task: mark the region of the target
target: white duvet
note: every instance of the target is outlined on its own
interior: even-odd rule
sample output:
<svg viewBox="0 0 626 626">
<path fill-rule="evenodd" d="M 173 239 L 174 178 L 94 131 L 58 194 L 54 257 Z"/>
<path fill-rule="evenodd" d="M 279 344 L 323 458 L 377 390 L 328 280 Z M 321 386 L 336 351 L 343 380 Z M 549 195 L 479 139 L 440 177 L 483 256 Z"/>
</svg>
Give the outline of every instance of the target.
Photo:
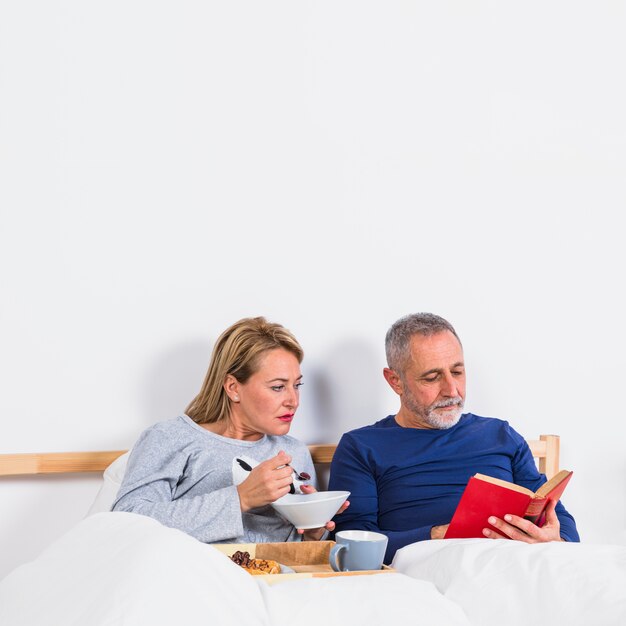
<svg viewBox="0 0 626 626">
<path fill-rule="evenodd" d="M 252 577 L 212 547 L 146 517 L 128 513 L 101 513 L 88 517 L 31 562 L 17 568 L 0 583 L 0 626 L 170 626 L 175 625 L 316 626 L 409 624 L 445 626 L 511 626 L 532 624 L 554 626 L 626 626 L 626 547 L 556 543 L 531 546 L 506 540 L 453 540 L 420 542 L 399 550 L 393 564 L 399 573 L 370 576 L 293 580 L 270 586 L 259 577 Z"/>
<path fill-rule="evenodd" d="M 100 513 L 85 519 L 31 562 L 19 567 L 0 582 L 0 625 L 5 626 L 148 626 L 199 625 L 292 626 L 377 625 L 391 623 L 414 624 L 440 624 L 465 626 L 469 623 L 460 608 L 437 591 L 432 583 L 399 574 L 322 579 L 293 580 L 270 586 L 251 576 L 214 549 L 179 531 L 165 527 L 149 518 L 129 513 Z"/>
<path fill-rule="evenodd" d="M 617 545 L 600 545 L 558 542 L 531 545 L 508 540 L 459 539 L 453 540 L 419 542 L 397 551 L 393 564 L 396 569 L 408 576 L 430 581 L 449 599 L 463 608 L 471 623 L 482 626 L 521 626 L 536 625 L 559 626 L 626 626 L 626 547 Z"/>
</svg>

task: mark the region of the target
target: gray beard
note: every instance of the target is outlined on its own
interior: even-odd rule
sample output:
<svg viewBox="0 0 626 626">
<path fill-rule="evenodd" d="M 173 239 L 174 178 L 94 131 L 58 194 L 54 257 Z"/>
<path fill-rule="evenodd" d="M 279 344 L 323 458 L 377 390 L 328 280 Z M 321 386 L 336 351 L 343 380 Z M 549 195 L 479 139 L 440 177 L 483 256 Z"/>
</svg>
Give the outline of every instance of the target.
<svg viewBox="0 0 626 626">
<path fill-rule="evenodd" d="M 463 403 L 459 404 L 455 404 L 449 407 L 451 409 L 443 414 L 434 410 L 443 406 L 447 406 L 447 403 L 438 403 L 430 407 L 426 415 L 425 420 L 429 425 L 436 429 L 448 429 L 456 425 L 459 421 L 462 414 L 463 407 Z"/>
<path fill-rule="evenodd" d="M 406 407 L 420 419 L 434 429 L 443 430 L 448 429 L 454 426 L 459 422 L 464 406 L 464 399 L 460 397 L 453 398 L 436 402 L 426 408 L 418 404 L 412 394 L 406 393 L 404 399 Z M 436 412 L 436 409 L 445 408 L 447 407 L 450 409 L 443 414 Z"/>
</svg>

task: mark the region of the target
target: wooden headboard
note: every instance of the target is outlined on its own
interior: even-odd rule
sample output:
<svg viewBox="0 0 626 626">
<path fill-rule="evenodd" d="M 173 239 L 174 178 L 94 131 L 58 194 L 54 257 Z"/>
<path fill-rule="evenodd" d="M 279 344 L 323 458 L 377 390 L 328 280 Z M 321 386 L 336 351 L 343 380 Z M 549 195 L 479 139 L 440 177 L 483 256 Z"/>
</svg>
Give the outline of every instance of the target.
<svg viewBox="0 0 626 626">
<path fill-rule="evenodd" d="M 116 458 L 125 453 L 125 449 L 116 451 L 8 454 L 0 455 L 0 476 L 15 476 L 24 475 L 103 472 Z M 538 440 L 527 440 L 531 450 L 538 463 L 539 470 L 549 478 L 558 472 L 559 468 L 560 439 L 558 435 L 541 435 Z M 336 448 L 335 444 L 317 444 L 308 446 L 314 462 L 319 465 L 330 464 Z"/>
</svg>

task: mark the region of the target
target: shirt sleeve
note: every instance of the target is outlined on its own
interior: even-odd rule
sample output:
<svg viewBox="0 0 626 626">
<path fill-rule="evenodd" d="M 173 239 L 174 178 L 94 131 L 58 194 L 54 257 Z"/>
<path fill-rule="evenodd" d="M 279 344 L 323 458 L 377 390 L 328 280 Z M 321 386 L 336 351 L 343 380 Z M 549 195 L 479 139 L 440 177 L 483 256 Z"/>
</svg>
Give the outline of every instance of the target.
<svg viewBox="0 0 626 626">
<path fill-rule="evenodd" d="M 150 429 L 142 434 L 131 452 L 125 475 L 112 510 L 137 513 L 154 518 L 166 526 L 179 529 L 206 543 L 215 542 L 243 535 L 243 522 L 238 493 L 235 485 L 217 489 L 211 493 L 188 497 L 174 498 L 176 486 L 184 480 L 190 455 L 183 450 L 173 448 L 166 433 L 158 429 Z"/>
<path fill-rule="evenodd" d="M 537 468 L 531 451 L 526 441 L 518 434 L 519 440 L 518 449 L 513 459 L 513 482 L 529 489 L 535 491 L 547 481 L 547 477 L 539 472 Z M 575 542 L 579 542 L 580 539 L 573 516 L 568 512 L 560 501 L 556 505 L 555 511 L 559 520 L 560 526 L 560 537 L 566 541 Z"/>
<path fill-rule="evenodd" d="M 329 490 L 346 490 L 350 492 L 348 509 L 334 518 L 337 532 L 343 530 L 367 530 L 381 533 L 389 537 L 384 563 L 390 563 L 398 549 L 414 542 L 429 539 L 432 525 L 425 526 L 403 531 L 390 531 L 380 528 L 378 524 L 378 501 L 375 468 L 373 461 L 349 432 L 341 438 L 331 464 Z"/>
</svg>

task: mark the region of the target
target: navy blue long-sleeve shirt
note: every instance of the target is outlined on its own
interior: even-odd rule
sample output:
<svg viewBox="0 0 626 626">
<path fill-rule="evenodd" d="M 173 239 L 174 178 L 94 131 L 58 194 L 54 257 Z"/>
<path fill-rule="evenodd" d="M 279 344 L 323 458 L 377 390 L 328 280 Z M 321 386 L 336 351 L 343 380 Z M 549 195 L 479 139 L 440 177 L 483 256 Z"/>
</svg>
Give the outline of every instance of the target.
<svg viewBox="0 0 626 626">
<path fill-rule="evenodd" d="M 392 414 L 375 424 L 347 432 L 340 440 L 330 469 L 329 490 L 350 490 L 350 508 L 335 518 L 336 530 L 359 529 L 381 532 L 389 537 L 385 562 L 390 563 L 397 549 L 414 542 L 430 538 L 431 527 L 449 523 L 470 476 L 480 473 L 510 481 L 535 491 L 546 481 L 545 475 L 539 473 L 527 443 L 507 422 L 499 419 L 480 417 L 469 413 L 463 415 L 456 425 L 448 429 L 421 429 L 400 427 Z M 559 501 L 556 508 L 562 538 L 568 541 L 580 541 L 574 520 Z"/>
</svg>

